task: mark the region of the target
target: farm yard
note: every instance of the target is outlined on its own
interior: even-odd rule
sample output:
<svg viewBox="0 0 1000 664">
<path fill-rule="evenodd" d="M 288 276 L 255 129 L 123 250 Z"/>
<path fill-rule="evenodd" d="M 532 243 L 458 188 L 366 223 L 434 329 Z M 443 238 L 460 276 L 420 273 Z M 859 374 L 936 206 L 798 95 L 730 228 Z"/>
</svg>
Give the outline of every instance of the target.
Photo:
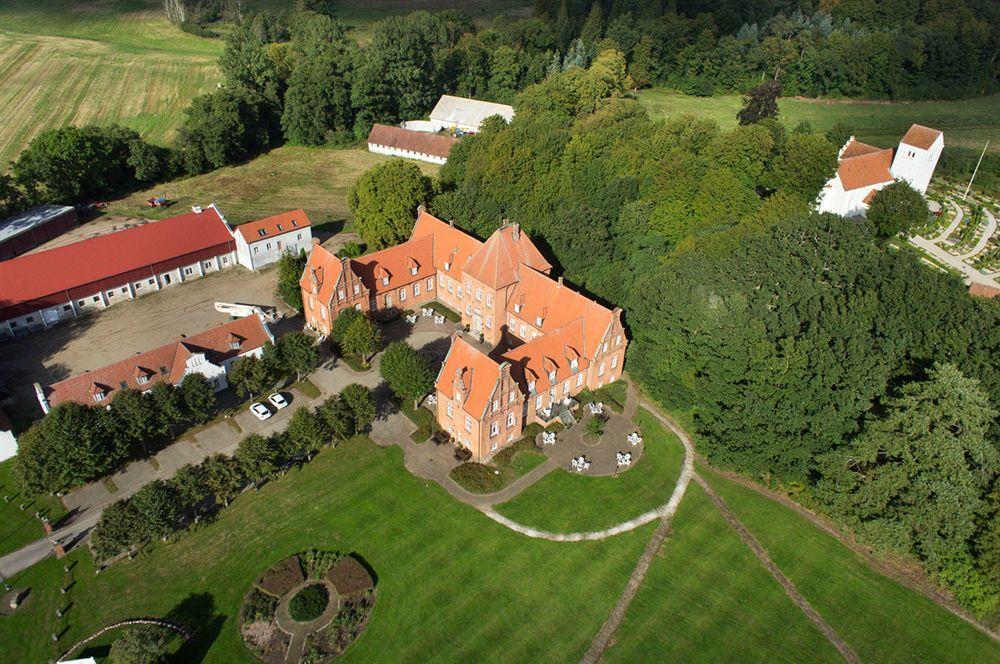
<svg viewBox="0 0 1000 664">
<path fill-rule="evenodd" d="M 918 123 L 944 131 L 946 146 L 960 146 L 981 151 L 986 139 L 995 138 L 1000 125 L 997 109 L 1000 104 L 1000 93 L 991 96 L 953 101 L 886 102 L 792 98 L 779 99 L 779 119 L 790 129 L 806 120 L 816 132 L 825 132 L 841 121 L 853 130 L 858 140 L 882 147 L 894 147 L 910 125 Z M 725 130 L 737 125 L 736 115 L 743 101 L 739 95 L 722 95 L 711 97 L 690 96 L 663 89 L 650 89 L 640 93 L 638 97 L 653 118 L 687 113 L 714 120 Z M 1000 143 L 995 140 L 990 144 L 990 151 L 1000 151 Z"/>
</svg>

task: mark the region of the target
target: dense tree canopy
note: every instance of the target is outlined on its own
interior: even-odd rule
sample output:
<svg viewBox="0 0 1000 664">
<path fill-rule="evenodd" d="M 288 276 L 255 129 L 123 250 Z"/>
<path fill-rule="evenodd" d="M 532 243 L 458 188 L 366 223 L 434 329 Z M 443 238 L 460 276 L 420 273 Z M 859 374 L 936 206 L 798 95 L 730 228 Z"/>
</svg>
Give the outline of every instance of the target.
<svg viewBox="0 0 1000 664">
<path fill-rule="evenodd" d="M 417 165 L 401 159 L 394 159 L 371 168 L 357 180 L 349 191 L 348 201 L 358 232 L 367 244 L 375 249 L 393 245 L 409 237 L 418 206 L 428 201 L 431 191 L 431 179 L 423 174 Z"/>
<path fill-rule="evenodd" d="M 876 193 L 869 206 L 866 216 L 873 226 L 876 234 L 882 238 L 891 238 L 925 222 L 929 214 L 927 203 L 921 194 L 904 181 L 900 180 L 892 183 Z"/>
</svg>

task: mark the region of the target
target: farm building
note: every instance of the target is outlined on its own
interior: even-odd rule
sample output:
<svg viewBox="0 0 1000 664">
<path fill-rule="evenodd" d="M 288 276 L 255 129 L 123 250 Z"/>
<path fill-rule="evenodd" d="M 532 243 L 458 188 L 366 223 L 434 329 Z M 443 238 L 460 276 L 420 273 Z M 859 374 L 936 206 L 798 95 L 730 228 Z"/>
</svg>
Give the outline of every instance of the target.
<svg viewBox="0 0 1000 664">
<path fill-rule="evenodd" d="M 430 122 L 439 130 L 451 132 L 460 131 L 471 133 L 477 132 L 486 119 L 493 116 L 500 116 L 508 123 L 514 118 L 514 111 L 513 106 L 448 95 L 443 95 L 430 113 Z"/>
<path fill-rule="evenodd" d="M 369 151 L 376 153 L 442 164 L 446 162 L 452 147 L 457 139 L 449 135 L 430 133 L 412 130 L 380 124 L 375 124 L 372 128 L 367 141 Z"/>
<path fill-rule="evenodd" d="M 829 212 L 849 217 L 863 215 L 877 192 L 897 179 L 906 181 L 921 194 L 925 193 L 943 148 L 943 133 L 914 123 L 902 138 L 896 151 L 890 148 L 883 149 L 860 142 L 852 136 L 838 154 L 838 170 L 819 193 L 818 206 L 820 212 Z"/>
<path fill-rule="evenodd" d="M 297 254 L 301 251 L 308 252 L 312 245 L 311 222 L 302 208 L 296 210 L 246 223 L 235 227 L 233 234 L 236 244 L 238 263 L 252 270 L 277 262 L 283 253 L 290 252 Z"/>
<path fill-rule="evenodd" d="M 204 208 L 197 207 L 190 213 L 0 262 L 0 338 L 19 336 L 92 311 L 104 309 L 118 302 L 131 299 L 236 265 L 235 241 L 224 218 L 215 206 Z"/>
<path fill-rule="evenodd" d="M 161 381 L 177 385 L 189 374 L 200 374 L 218 391 L 228 387 L 227 374 L 232 363 L 239 358 L 247 356 L 260 357 L 266 343 L 273 342 L 274 338 L 261 316 L 256 314 L 222 324 L 191 337 L 182 337 L 173 342 L 92 371 L 84 373 L 45 387 L 35 384 L 35 391 L 43 411 L 47 413 L 56 405 L 70 401 L 86 405 L 105 405 L 110 403 L 118 391 L 130 388 L 145 392 Z"/>
<path fill-rule="evenodd" d="M 77 225 L 78 221 L 76 210 L 72 206 L 41 205 L 0 221 L 0 260 L 6 260 L 24 253 L 60 235 Z"/>
</svg>

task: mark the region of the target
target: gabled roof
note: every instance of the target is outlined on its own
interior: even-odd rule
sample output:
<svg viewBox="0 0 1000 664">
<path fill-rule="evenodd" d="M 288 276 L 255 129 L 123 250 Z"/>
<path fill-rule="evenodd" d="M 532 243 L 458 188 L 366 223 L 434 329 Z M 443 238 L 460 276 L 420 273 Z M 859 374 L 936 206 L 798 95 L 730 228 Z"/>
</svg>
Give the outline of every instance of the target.
<svg viewBox="0 0 1000 664">
<path fill-rule="evenodd" d="M 232 250 L 234 241 L 227 226 L 213 205 L 198 213 L 192 212 L 125 230 L 88 239 L 36 253 L 26 254 L 0 263 L 0 310 L 78 287 L 206 249 L 225 246 L 227 251 Z"/>
<path fill-rule="evenodd" d="M 483 246 L 482 242 L 452 225 L 437 218 L 421 209 L 411 235 L 411 240 L 429 236 L 433 238 L 433 262 L 436 268 L 443 271 L 447 274 L 458 275 L 460 269 L 464 268 L 469 258 Z"/>
<path fill-rule="evenodd" d="M 22 234 L 55 218 L 74 211 L 74 207 L 48 204 L 35 207 L 0 220 L 0 243 Z"/>
<path fill-rule="evenodd" d="M 852 138 L 841 152 L 837 174 L 845 191 L 893 181 L 890 170 L 893 154 L 893 149 L 882 149 L 859 142 Z"/>
<path fill-rule="evenodd" d="M 520 265 L 524 264 L 541 272 L 548 272 L 552 267 L 517 224 L 505 224 L 495 231 L 475 254 L 471 256 L 464 268 L 465 273 L 493 288 L 503 288 L 519 280 Z"/>
<path fill-rule="evenodd" d="M 431 120 L 448 125 L 462 124 L 479 128 L 484 120 L 491 116 L 499 115 L 509 122 L 514 118 L 514 110 L 512 106 L 508 105 L 448 95 L 443 95 L 432 110 L 429 116 Z"/>
<path fill-rule="evenodd" d="M 921 149 L 928 150 L 942 134 L 941 131 L 918 124 L 913 124 L 900 141 L 901 143 Z"/>
<path fill-rule="evenodd" d="M 191 337 L 183 337 L 173 342 L 117 362 L 50 385 L 46 391 L 51 406 L 70 401 L 94 406 L 93 394 L 103 392 L 106 397 L 99 403 L 107 404 L 122 387 L 145 390 L 160 382 L 167 381 L 175 385 L 183 379 L 187 359 L 194 353 L 204 353 L 209 361 L 219 364 L 230 358 L 259 348 L 273 338 L 261 318 L 256 314 L 222 324 Z M 231 348 L 233 334 L 241 340 L 239 348 Z M 148 377 L 148 382 L 139 383 L 140 376 Z"/>
<path fill-rule="evenodd" d="M 310 221 L 302 208 L 250 222 L 236 226 L 235 232 L 240 233 L 248 243 L 251 243 L 298 230 L 312 225 Z"/>
<path fill-rule="evenodd" d="M 579 370 L 585 370 L 589 365 L 589 360 L 583 355 L 585 342 L 583 319 L 577 319 L 563 327 L 507 351 L 503 354 L 503 358 L 510 361 L 512 365 L 512 376 L 520 383 L 522 391 L 528 393 L 528 383 L 534 381 L 535 392 L 543 392 L 553 385 L 549 378 L 549 372 L 554 369 L 556 373 L 556 384 L 573 376 L 572 359 L 577 358 Z"/>
<path fill-rule="evenodd" d="M 376 123 L 372 128 L 368 137 L 367 143 L 445 158 L 449 156 L 452 145 L 458 140 L 454 137 L 446 135 L 421 132 Z"/>
<path fill-rule="evenodd" d="M 583 326 L 583 342 L 580 351 L 583 356 L 589 358 L 593 357 L 605 333 L 614 320 L 614 312 L 550 277 L 530 268 L 520 269 L 520 279 L 507 303 L 507 311 L 538 328 L 536 317 L 542 316 L 541 331 L 543 336 L 565 327 L 573 321 L 580 320 Z M 520 312 L 515 308 L 520 304 Z"/>
<path fill-rule="evenodd" d="M 466 393 L 466 398 L 462 406 L 464 410 L 478 419 L 483 415 L 500 376 L 500 364 L 471 345 L 456 333 L 452 335 L 452 343 L 438 376 L 436 383 L 436 389 L 443 393 L 449 399 L 455 399 L 454 385 L 457 377 L 461 377 Z"/>
<path fill-rule="evenodd" d="M 413 281 L 434 276 L 433 249 L 433 238 L 425 236 L 357 258 L 351 261 L 352 268 L 372 294 L 387 292 Z M 382 280 L 385 275 L 390 278 L 387 285 L 383 285 Z M 415 275 L 410 271 L 414 265 L 418 269 Z"/>
<path fill-rule="evenodd" d="M 343 260 L 319 244 L 314 244 L 301 278 L 299 283 L 301 288 L 307 292 L 311 292 L 315 280 L 318 289 L 317 297 L 323 302 L 330 302 L 343 273 Z"/>
</svg>

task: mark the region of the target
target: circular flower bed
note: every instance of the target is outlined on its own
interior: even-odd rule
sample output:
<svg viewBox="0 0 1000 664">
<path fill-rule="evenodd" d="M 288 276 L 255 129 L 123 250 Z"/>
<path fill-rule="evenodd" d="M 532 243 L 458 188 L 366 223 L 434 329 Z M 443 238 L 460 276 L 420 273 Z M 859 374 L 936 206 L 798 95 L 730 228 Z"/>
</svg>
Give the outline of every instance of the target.
<svg viewBox="0 0 1000 664">
<path fill-rule="evenodd" d="M 302 589 L 292 597 L 288 605 L 289 614 L 294 621 L 301 622 L 310 622 L 320 617 L 326 609 L 329 603 L 329 594 L 326 587 L 321 584 L 313 584 Z"/>
<path fill-rule="evenodd" d="M 247 648 L 265 662 L 278 664 L 285 661 L 292 634 L 305 635 L 305 644 L 301 660 L 316 664 L 329 661 L 341 655 L 363 632 L 372 609 L 375 597 L 375 583 L 372 573 L 358 557 L 331 551 L 313 550 L 283 559 L 263 572 L 245 597 L 239 619 L 240 631 Z"/>
</svg>

